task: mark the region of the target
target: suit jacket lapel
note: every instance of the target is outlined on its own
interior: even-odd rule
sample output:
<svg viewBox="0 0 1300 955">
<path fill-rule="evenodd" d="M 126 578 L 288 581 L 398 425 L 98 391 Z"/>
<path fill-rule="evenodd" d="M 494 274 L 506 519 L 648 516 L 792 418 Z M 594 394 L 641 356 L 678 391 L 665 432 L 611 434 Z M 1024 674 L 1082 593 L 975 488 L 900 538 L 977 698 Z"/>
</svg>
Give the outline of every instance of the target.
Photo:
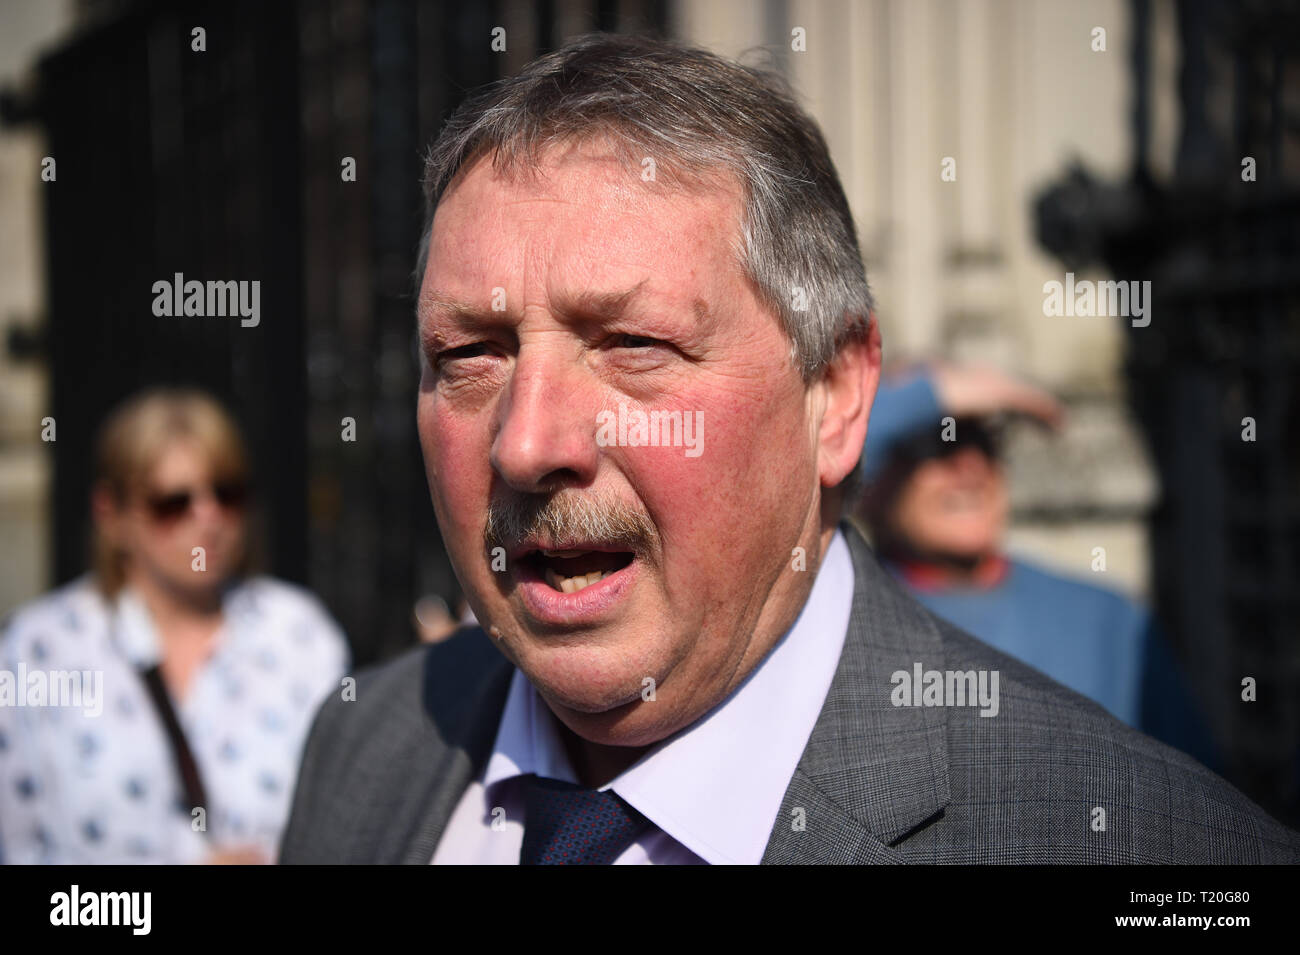
<svg viewBox="0 0 1300 955">
<path fill-rule="evenodd" d="M 901 670 L 911 674 L 917 662 L 926 670 L 945 668 L 939 632 L 927 614 L 897 587 L 853 526 L 842 524 L 855 568 L 855 586 L 846 641 L 827 698 L 784 798 L 762 860 L 765 864 L 898 862 L 902 856 L 893 846 L 913 829 L 942 810 L 950 800 L 946 737 L 946 714 L 942 707 L 896 707 L 891 703 L 892 673 Z"/>
<path fill-rule="evenodd" d="M 429 864 L 447 822 L 471 781 L 481 772 L 489 756 L 496 735 L 514 667 L 498 651 L 478 627 L 475 633 L 452 638 L 467 641 L 479 664 L 470 670 L 432 651 L 426 657 L 423 686 L 422 733 L 427 758 L 410 767 L 417 778 L 400 781 L 419 799 L 405 837 L 393 844 L 396 857 L 380 861 L 410 864 Z M 467 672 L 475 676 L 467 686 L 465 679 Z"/>
</svg>

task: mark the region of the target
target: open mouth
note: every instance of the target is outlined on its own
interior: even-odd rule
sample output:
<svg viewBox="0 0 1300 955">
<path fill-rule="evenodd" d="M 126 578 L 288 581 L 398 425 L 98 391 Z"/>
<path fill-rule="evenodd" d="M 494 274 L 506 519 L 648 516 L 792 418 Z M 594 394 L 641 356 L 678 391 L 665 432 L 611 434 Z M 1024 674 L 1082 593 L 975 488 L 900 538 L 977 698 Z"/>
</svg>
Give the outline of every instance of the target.
<svg viewBox="0 0 1300 955">
<path fill-rule="evenodd" d="M 558 550 L 538 549 L 530 551 L 521 557 L 520 561 L 531 569 L 555 591 L 570 594 L 576 593 L 629 566 L 636 556 L 630 551 L 609 551 L 574 549 Z"/>
</svg>

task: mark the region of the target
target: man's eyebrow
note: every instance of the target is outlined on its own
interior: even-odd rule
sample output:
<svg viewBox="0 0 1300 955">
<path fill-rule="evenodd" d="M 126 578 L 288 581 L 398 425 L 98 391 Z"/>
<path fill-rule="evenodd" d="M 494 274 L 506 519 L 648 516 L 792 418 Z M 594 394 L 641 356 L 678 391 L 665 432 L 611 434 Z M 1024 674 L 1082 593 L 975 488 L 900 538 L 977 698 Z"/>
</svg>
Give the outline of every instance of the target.
<svg viewBox="0 0 1300 955">
<path fill-rule="evenodd" d="M 421 317 L 431 311 L 438 311 L 451 313 L 457 316 L 469 316 L 480 313 L 483 309 L 435 290 L 420 293 L 417 304 L 417 315 Z"/>
<path fill-rule="evenodd" d="M 641 293 L 649 278 L 645 278 L 630 288 L 620 292 L 602 292 L 584 291 L 565 296 L 560 306 L 563 311 L 571 315 L 590 316 L 612 319 L 618 319 Z"/>
<path fill-rule="evenodd" d="M 598 292 L 586 290 L 563 296 L 559 308 L 565 314 L 616 319 L 638 298 L 647 282 L 647 277 L 628 289 L 616 292 Z M 487 310 L 435 290 L 420 293 L 416 313 L 421 316 L 433 311 L 448 313 L 457 317 L 472 317 L 481 315 Z"/>
</svg>

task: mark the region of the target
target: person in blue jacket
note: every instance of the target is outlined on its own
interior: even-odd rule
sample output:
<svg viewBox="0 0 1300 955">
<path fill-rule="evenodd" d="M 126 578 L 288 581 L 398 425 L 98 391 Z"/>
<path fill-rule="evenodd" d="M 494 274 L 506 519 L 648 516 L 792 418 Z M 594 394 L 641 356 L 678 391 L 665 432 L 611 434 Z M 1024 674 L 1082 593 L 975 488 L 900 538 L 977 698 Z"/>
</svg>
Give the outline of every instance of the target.
<svg viewBox="0 0 1300 955">
<path fill-rule="evenodd" d="M 863 494 L 857 516 L 868 526 L 882 561 L 923 605 L 991 645 L 1026 662 L 1065 685 L 1093 699 L 1124 722 L 1186 752 L 1215 769 L 1220 761 L 1207 727 L 1187 689 L 1177 663 L 1152 614 L 1118 592 L 1057 574 L 1003 552 L 1009 509 L 1008 487 L 999 459 L 997 420 L 1009 414 L 1025 415 L 1057 428 L 1062 418 L 1061 406 L 1048 394 L 993 369 L 937 363 L 881 383 L 872 412 L 863 457 Z"/>
</svg>

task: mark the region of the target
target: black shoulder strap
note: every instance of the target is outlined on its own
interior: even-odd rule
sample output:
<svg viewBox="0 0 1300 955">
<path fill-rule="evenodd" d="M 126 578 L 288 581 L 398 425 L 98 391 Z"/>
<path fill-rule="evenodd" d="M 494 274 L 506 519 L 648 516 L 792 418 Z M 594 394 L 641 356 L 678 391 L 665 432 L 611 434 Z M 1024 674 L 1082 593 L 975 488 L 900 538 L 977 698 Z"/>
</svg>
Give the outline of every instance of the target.
<svg viewBox="0 0 1300 955">
<path fill-rule="evenodd" d="M 169 739 L 175 762 L 179 770 L 186 799 L 190 808 L 202 807 L 207 811 L 207 797 L 198 767 L 178 719 L 162 677 L 160 665 L 155 665 L 139 671 Z M 209 832 L 206 824 L 203 830 L 205 835 Z"/>
</svg>

